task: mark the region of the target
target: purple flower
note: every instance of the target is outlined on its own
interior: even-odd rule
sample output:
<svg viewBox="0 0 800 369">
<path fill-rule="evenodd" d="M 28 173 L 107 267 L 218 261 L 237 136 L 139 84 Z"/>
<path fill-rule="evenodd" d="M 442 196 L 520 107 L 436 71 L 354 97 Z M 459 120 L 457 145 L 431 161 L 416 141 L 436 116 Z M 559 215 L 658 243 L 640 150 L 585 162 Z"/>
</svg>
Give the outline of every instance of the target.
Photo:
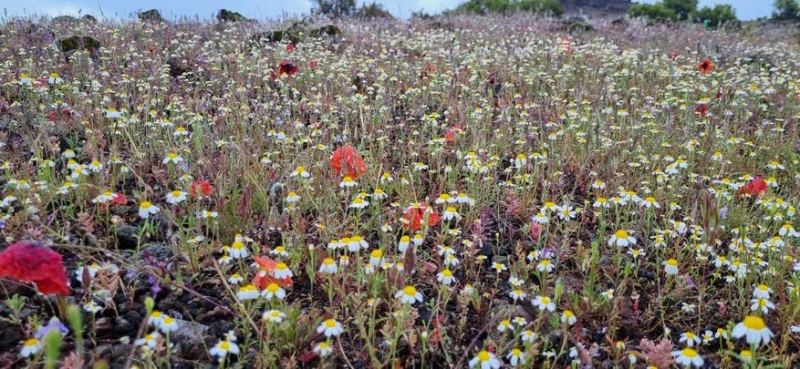
<svg viewBox="0 0 800 369">
<path fill-rule="evenodd" d="M 148 280 L 151 285 L 151 288 L 154 294 L 158 294 L 161 290 L 161 288 L 159 284 L 158 279 L 153 276 L 148 274 Z"/>
<path fill-rule="evenodd" d="M 723 206 L 719 211 L 719 215 L 721 219 L 725 219 L 727 218 L 728 206 L 726 205 L 727 206 Z"/>
<path fill-rule="evenodd" d="M 50 332 L 60 332 L 63 338 L 70 330 L 56 317 L 52 317 L 48 324 L 41 327 L 35 332 L 34 337 L 39 340 L 41 340 Z"/>
</svg>

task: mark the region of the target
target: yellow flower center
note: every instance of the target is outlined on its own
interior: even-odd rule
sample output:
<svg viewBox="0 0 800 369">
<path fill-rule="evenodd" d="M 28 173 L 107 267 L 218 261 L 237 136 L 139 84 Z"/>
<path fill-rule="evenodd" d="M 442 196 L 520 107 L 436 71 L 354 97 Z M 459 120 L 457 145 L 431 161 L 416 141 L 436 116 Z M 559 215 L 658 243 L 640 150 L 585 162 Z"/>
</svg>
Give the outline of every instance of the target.
<svg viewBox="0 0 800 369">
<path fill-rule="evenodd" d="M 272 293 L 276 293 L 280 288 L 276 283 L 272 283 L 267 286 L 267 290 Z"/>
<path fill-rule="evenodd" d="M 27 347 L 30 347 L 35 346 L 38 344 L 38 340 L 36 338 L 32 338 L 27 340 L 26 340 L 24 345 Z"/>
<path fill-rule="evenodd" d="M 442 271 L 442 275 L 446 277 L 452 277 L 453 274 L 452 273 L 449 269 L 446 269 Z"/>
<path fill-rule="evenodd" d="M 415 296 L 417 292 L 415 287 L 411 286 L 406 286 L 403 291 L 404 291 L 404 294 L 408 296 Z"/>
<path fill-rule="evenodd" d="M 629 236 L 626 230 L 618 230 L 615 234 L 616 238 L 621 239 L 619 238 L 626 239 L 629 237 Z"/>
<path fill-rule="evenodd" d="M 763 319 L 759 317 L 755 316 L 748 316 L 743 320 L 743 325 L 749 329 L 756 330 L 761 330 L 767 327 Z"/>
<path fill-rule="evenodd" d="M 545 304 L 546 305 L 550 303 L 550 299 L 547 297 L 542 297 L 541 300 L 542 304 Z"/>
<path fill-rule="evenodd" d="M 176 190 L 172 192 L 172 196 L 176 198 L 181 196 L 181 192 L 177 190 Z"/>
<path fill-rule="evenodd" d="M 381 250 L 373 250 L 371 253 L 371 257 L 374 258 L 380 258 L 384 255 L 383 254 Z"/>
<path fill-rule="evenodd" d="M 167 156 L 169 159 L 173 159 L 177 158 L 177 154 L 175 153 L 168 153 Z"/>
<path fill-rule="evenodd" d="M 146 209 L 150 208 L 152 204 L 148 201 L 143 201 L 140 205 L 141 208 Z"/>
<path fill-rule="evenodd" d="M 667 265 L 673 267 L 677 267 L 678 265 L 678 261 L 675 259 L 668 259 L 666 263 Z"/>
<path fill-rule="evenodd" d="M 236 241 L 230 246 L 234 249 L 241 249 L 245 247 L 244 243 L 240 241 Z"/>
<path fill-rule="evenodd" d="M 230 345 L 229 342 L 225 341 L 224 341 L 219 344 L 220 349 L 221 349 L 226 351 L 230 349 Z"/>
<path fill-rule="evenodd" d="M 323 264 L 327 265 L 331 265 L 335 263 L 334 259 L 330 258 L 326 258 L 323 260 Z"/>
<path fill-rule="evenodd" d="M 694 358 L 698 356 L 698 355 L 697 351 L 691 348 L 686 348 L 682 350 L 682 355 L 689 358 Z"/>
<path fill-rule="evenodd" d="M 325 326 L 328 328 L 335 328 L 336 326 L 336 321 L 332 319 L 329 319 L 325 321 Z"/>
<path fill-rule="evenodd" d="M 477 356 L 479 360 L 479 361 L 484 362 L 490 360 L 490 355 L 488 351 L 484 350 L 483 350 L 479 352 Z"/>
</svg>

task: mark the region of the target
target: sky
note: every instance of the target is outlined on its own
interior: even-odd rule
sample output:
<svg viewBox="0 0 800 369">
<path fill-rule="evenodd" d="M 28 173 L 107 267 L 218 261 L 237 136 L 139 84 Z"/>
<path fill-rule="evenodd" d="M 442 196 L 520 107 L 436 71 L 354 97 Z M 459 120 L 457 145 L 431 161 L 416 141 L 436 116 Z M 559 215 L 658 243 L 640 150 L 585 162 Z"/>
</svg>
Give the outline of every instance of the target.
<svg viewBox="0 0 800 369">
<path fill-rule="evenodd" d="M 280 18 L 287 16 L 306 14 L 312 9 L 313 0 L 230 0 L 226 1 L 214 0 L 93 0 L 0 0 L 0 10 L 6 15 L 11 16 L 36 14 L 53 16 L 87 14 L 98 16 L 102 13 L 107 17 L 118 18 L 129 18 L 136 11 L 154 8 L 160 9 L 163 16 L 168 19 L 176 19 L 184 16 L 193 17 L 197 16 L 203 19 L 213 18 L 218 10 L 223 7 L 240 13 L 247 17 L 262 20 L 269 18 Z M 377 0 L 384 8 L 400 18 L 408 18 L 412 12 L 422 10 L 430 14 L 435 14 L 444 10 L 453 8 L 465 0 Z M 772 0 L 700 0 L 700 6 L 724 3 L 733 5 L 739 19 L 748 20 L 769 16 L 772 11 Z M 356 0 L 359 4 L 373 0 Z M 657 0 L 642 0 L 642 2 L 654 2 Z"/>
</svg>

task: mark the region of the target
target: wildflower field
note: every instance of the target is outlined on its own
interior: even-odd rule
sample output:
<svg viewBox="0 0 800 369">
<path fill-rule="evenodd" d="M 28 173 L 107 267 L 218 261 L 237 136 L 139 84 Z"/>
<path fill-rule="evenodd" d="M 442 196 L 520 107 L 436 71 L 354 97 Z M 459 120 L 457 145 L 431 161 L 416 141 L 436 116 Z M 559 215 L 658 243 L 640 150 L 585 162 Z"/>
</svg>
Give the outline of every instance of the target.
<svg viewBox="0 0 800 369">
<path fill-rule="evenodd" d="M 794 26 L 752 23 L 738 29 L 710 31 L 696 25 L 665 25 L 595 20 L 592 30 L 568 32 L 557 19 L 522 17 L 469 17 L 391 22 L 305 20 L 294 41 L 275 41 L 267 31 L 289 26 L 291 22 L 248 23 L 8 20 L 0 24 L 0 233 L 0 367 L 277 368 L 612 368 L 791 368 L 800 363 L 800 231 L 796 214 L 800 189 L 800 38 Z M 59 51 L 56 39 L 84 35 L 75 50 Z"/>
</svg>

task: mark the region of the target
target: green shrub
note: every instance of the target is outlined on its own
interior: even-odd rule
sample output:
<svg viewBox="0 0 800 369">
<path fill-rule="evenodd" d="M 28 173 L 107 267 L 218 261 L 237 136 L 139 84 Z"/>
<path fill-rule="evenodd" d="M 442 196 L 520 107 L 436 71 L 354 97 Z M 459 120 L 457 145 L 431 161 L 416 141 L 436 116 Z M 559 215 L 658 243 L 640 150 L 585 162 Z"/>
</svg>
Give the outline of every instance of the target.
<svg viewBox="0 0 800 369">
<path fill-rule="evenodd" d="M 698 0 L 663 0 L 662 3 L 665 7 L 673 11 L 677 16 L 679 20 L 688 20 L 691 14 L 695 12 L 698 4 Z"/>
<path fill-rule="evenodd" d="M 718 27 L 727 23 L 737 22 L 737 18 L 731 5 L 723 4 L 717 4 L 713 8 L 706 6 L 697 11 L 694 15 L 695 19 L 701 22 L 707 22 L 706 24 L 711 27 Z"/>
<path fill-rule="evenodd" d="M 796 0 L 775 0 L 774 5 L 774 11 L 772 15 L 774 19 L 786 20 L 799 19 L 800 17 L 800 6 Z"/>
<path fill-rule="evenodd" d="M 667 7 L 662 3 L 657 3 L 655 4 L 632 4 L 628 11 L 629 16 L 636 18 L 641 17 L 656 21 L 674 21 L 678 19 L 678 15 L 671 9 Z"/>
<path fill-rule="evenodd" d="M 374 2 L 369 5 L 365 4 L 360 7 L 355 13 L 355 18 L 372 19 L 394 19 L 393 15 L 386 10 L 379 4 Z"/>
<path fill-rule="evenodd" d="M 559 0 L 469 0 L 459 5 L 454 11 L 458 13 L 475 14 L 498 13 L 503 13 L 521 11 L 529 11 L 545 13 L 552 13 L 556 15 L 563 15 L 563 7 Z"/>
</svg>

